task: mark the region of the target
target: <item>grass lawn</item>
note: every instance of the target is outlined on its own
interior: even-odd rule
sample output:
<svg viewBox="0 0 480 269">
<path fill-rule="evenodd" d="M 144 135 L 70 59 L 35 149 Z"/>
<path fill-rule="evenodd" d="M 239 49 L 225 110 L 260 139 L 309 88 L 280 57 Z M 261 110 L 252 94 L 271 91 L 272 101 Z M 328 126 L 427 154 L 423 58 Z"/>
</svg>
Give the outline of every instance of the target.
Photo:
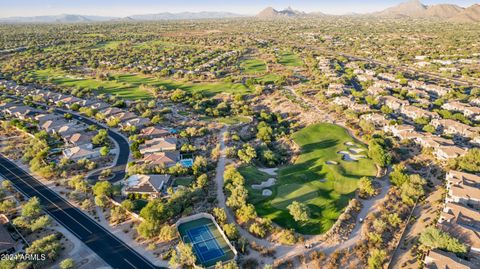
<svg viewBox="0 0 480 269">
<path fill-rule="evenodd" d="M 281 52 L 279 56 L 279 63 L 286 66 L 299 67 L 303 66 L 303 62 L 299 56 L 293 53 L 289 52 Z"/>
<path fill-rule="evenodd" d="M 249 88 L 242 84 L 238 84 L 222 82 L 210 83 L 195 83 L 180 81 L 169 79 L 160 79 L 134 74 L 126 74 L 114 75 L 112 81 L 101 81 L 94 78 L 86 78 L 71 76 L 62 71 L 51 69 L 46 69 L 42 70 L 37 70 L 33 71 L 34 75 L 38 78 L 45 81 L 51 78 L 53 83 L 63 86 L 72 87 L 78 86 L 92 88 L 104 87 L 99 93 L 105 93 L 117 95 L 122 98 L 132 100 L 145 99 L 149 99 L 153 97 L 149 91 L 140 89 L 140 85 L 143 84 L 156 87 L 163 86 L 170 90 L 179 88 L 191 92 L 202 92 L 207 96 L 213 96 L 220 93 L 242 94 L 247 94 L 252 92 Z"/>
<path fill-rule="evenodd" d="M 345 146 L 345 142 L 355 142 L 354 148 L 367 148 L 349 136 L 346 130 L 336 125 L 323 123 L 309 126 L 292 135 L 293 139 L 301 148 L 302 152 L 294 164 L 280 168 L 276 184 L 269 189 L 274 193 L 269 197 L 262 197 L 262 190 L 255 190 L 251 188 L 251 184 L 257 184 L 271 177 L 252 166 L 244 167 L 239 170 L 246 180 L 246 186 L 249 192 L 249 202 L 255 205 L 258 215 L 271 219 L 282 227 L 291 228 L 302 234 L 320 234 L 326 232 L 332 226 L 352 197 L 357 187 L 358 179 L 364 176 L 374 177 L 376 173 L 376 167 L 371 159 L 361 159 L 357 162 L 349 162 L 342 160 L 342 155 L 336 153 L 353 147 Z M 299 201 L 307 204 L 310 212 L 310 220 L 303 224 L 296 223 L 285 208 L 294 201 Z M 338 165 L 326 165 L 325 161 L 337 161 Z"/>
<path fill-rule="evenodd" d="M 248 59 L 250 60 L 245 60 L 240 63 L 240 66 L 245 73 L 250 74 L 256 74 L 266 72 L 266 66 L 264 61 L 257 59 Z"/>
<path fill-rule="evenodd" d="M 176 178 L 173 185 L 176 186 L 189 186 L 194 180 L 194 178 L 192 177 L 183 177 L 179 178 Z"/>
</svg>

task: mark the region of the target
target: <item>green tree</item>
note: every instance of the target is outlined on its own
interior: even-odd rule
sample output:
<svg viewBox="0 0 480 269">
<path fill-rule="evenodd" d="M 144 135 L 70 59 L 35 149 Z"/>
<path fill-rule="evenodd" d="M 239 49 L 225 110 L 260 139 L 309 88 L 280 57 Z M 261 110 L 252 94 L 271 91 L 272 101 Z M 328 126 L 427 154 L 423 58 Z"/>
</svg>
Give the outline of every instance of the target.
<svg viewBox="0 0 480 269">
<path fill-rule="evenodd" d="M 213 209 L 213 215 L 214 215 L 217 222 L 222 225 L 223 224 L 225 224 L 227 220 L 227 216 L 225 211 L 224 208 L 219 208 L 217 207 Z"/>
<path fill-rule="evenodd" d="M 435 227 L 428 227 L 420 234 L 419 241 L 425 249 L 440 249 L 458 254 L 465 254 L 467 251 L 467 246 L 459 241 L 457 238 L 455 238 Z"/>
<path fill-rule="evenodd" d="M 368 260 L 368 268 L 371 269 L 379 269 L 383 268 L 383 265 L 386 259 L 387 254 L 385 250 L 373 249 L 370 253 Z"/>
<path fill-rule="evenodd" d="M 21 213 L 21 216 L 27 218 L 33 218 L 39 216 L 41 213 L 41 207 L 39 199 L 36 197 L 32 197 L 28 202 L 23 205 Z"/>
<path fill-rule="evenodd" d="M 375 195 L 376 194 L 376 190 L 373 185 L 371 179 L 367 177 L 362 177 L 359 181 L 358 186 L 359 184 L 359 193 L 361 197 L 370 197 Z"/>
<path fill-rule="evenodd" d="M 305 222 L 309 220 L 309 211 L 307 206 L 303 203 L 297 201 L 293 201 L 287 208 L 288 209 L 290 214 L 294 219 L 295 221 L 300 222 Z"/>
<path fill-rule="evenodd" d="M 60 269 L 73 269 L 75 266 L 74 260 L 70 258 L 68 258 L 66 259 L 61 262 L 60 261 L 59 267 L 60 265 Z"/>
<path fill-rule="evenodd" d="M 100 152 L 99 150 L 101 156 L 107 156 L 109 154 L 110 150 L 108 146 L 103 146 L 100 150 Z"/>
<path fill-rule="evenodd" d="M 106 196 L 110 197 L 111 196 L 113 192 L 113 188 L 111 183 L 107 181 L 98 181 L 92 188 L 93 192 L 95 196 Z"/>
<path fill-rule="evenodd" d="M 257 157 L 257 155 L 255 149 L 249 144 L 244 144 L 243 148 L 239 150 L 237 154 L 239 158 L 242 162 L 247 164 L 251 163 L 251 161 Z"/>
</svg>

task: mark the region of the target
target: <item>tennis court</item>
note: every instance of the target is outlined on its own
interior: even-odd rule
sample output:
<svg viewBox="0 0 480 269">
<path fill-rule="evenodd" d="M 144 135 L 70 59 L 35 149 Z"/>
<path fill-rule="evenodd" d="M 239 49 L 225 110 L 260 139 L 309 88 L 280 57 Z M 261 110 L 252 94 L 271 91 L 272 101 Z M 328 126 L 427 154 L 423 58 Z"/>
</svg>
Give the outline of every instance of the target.
<svg viewBox="0 0 480 269">
<path fill-rule="evenodd" d="M 178 228 L 182 239 L 186 243 L 191 244 L 194 252 L 197 258 L 197 263 L 204 267 L 209 267 L 213 266 L 218 262 L 224 262 L 233 259 L 235 255 L 216 226 L 213 221 L 207 218 L 202 218 L 181 224 Z"/>
</svg>

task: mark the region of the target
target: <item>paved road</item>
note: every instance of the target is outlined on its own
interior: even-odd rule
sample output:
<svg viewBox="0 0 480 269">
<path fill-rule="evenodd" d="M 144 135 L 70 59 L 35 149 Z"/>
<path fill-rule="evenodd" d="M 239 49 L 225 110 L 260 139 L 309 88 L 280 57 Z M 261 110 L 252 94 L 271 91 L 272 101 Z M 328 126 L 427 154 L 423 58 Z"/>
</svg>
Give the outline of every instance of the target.
<svg viewBox="0 0 480 269">
<path fill-rule="evenodd" d="M 140 269 L 157 268 L 135 251 L 93 220 L 36 179 L 32 176 L 4 157 L 0 154 L 0 174 L 5 178 L 11 181 L 16 188 L 28 197 L 38 197 L 45 211 L 54 219 L 70 231 L 113 268 L 133 268 Z"/>
</svg>

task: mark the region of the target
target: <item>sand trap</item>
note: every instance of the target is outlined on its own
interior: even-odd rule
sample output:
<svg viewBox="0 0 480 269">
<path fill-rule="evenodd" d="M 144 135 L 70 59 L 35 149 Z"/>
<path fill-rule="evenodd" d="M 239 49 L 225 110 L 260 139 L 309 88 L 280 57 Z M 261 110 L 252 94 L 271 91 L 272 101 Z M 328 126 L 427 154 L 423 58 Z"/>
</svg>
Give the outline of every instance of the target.
<svg viewBox="0 0 480 269">
<path fill-rule="evenodd" d="M 262 196 L 271 196 L 272 195 L 272 191 L 268 189 L 264 189 L 262 192 Z"/>
<path fill-rule="evenodd" d="M 329 161 L 326 162 L 326 164 L 331 165 L 337 165 L 338 163 L 339 162 L 329 160 Z"/>
<path fill-rule="evenodd" d="M 358 154 L 366 150 L 362 148 L 350 148 L 349 150 L 351 153 Z"/>
<path fill-rule="evenodd" d="M 324 183 L 325 182 L 328 180 L 324 179 L 320 179 L 320 182 Z"/>
<path fill-rule="evenodd" d="M 278 168 L 262 168 L 257 170 L 259 170 L 259 171 L 263 172 L 272 176 L 276 176 L 277 174 L 277 172 Z"/>
<path fill-rule="evenodd" d="M 351 142 L 346 142 L 345 145 L 348 146 L 355 146 L 355 143 Z"/>
<path fill-rule="evenodd" d="M 276 179 L 274 178 L 270 178 L 266 181 L 264 181 L 260 184 L 255 184 L 251 185 L 252 188 L 258 190 L 270 187 L 274 185 L 276 181 Z"/>
<path fill-rule="evenodd" d="M 357 161 L 362 158 L 366 158 L 366 156 L 364 155 L 353 154 L 347 151 L 340 151 L 337 153 L 343 155 L 343 157 L 342 159 L 346 161 L 353 162 Z"/>
</svg>

